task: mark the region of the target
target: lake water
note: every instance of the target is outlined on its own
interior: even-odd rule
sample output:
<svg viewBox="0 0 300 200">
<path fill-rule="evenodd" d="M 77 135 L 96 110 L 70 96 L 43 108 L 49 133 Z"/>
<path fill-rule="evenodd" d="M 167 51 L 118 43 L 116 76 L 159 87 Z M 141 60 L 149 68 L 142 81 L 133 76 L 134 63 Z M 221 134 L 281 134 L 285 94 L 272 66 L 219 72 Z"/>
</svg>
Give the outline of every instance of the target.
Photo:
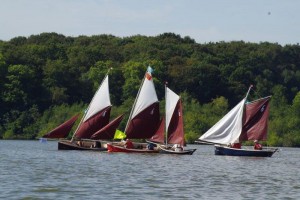
<svg viewBox="0 0 300 200">
<path fill-rule="evenodd" d="M 198 148 L 194 154 L 181 156 L 157 154 L 133 154 L 77 151 L 57 151 L 57 142 L 38 143 L 38 141 L 0 141 L 0 199 L 144 199 L 255 199 L 300 199 L 300 149 L 292 148 L 282 148 L 270 158 L 259 158 L 215 156 L 213 146 L 199 145 L 188 145 L 188 148 Z"/>
</svg>

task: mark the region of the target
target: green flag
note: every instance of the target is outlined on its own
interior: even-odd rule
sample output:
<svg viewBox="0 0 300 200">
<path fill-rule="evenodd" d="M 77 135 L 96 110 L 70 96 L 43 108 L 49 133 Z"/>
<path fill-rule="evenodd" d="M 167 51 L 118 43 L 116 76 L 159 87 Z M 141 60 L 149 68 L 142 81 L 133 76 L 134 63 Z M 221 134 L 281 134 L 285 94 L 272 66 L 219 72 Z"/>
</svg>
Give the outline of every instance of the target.
<svg viewBox="0 0 300 200">
<path fill-rule="evenodd" d="M 115 132 L 114 139 L 124 139 L 126 136 L 127 135 L 123 132 L 117 129 Z"/>
</svg>

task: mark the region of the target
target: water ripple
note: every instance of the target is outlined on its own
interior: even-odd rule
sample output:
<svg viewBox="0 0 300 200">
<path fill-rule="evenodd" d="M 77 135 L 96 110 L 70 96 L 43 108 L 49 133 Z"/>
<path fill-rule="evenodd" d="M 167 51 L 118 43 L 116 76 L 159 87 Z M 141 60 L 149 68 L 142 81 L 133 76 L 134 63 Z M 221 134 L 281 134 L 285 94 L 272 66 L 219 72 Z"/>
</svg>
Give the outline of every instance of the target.
<svg viewBox="0 0 300 200">
<path fill-rule="evenodd" d="M 213 146 L 189 146 L 198 149 L 192 156 L 183 156 L 155 154 L 130 154 L 97 152 L 57 151 L 57 142 L 50 142 L 43 144 L 36 141 L 0 141 L 0 198 L 11 199 L 141 199 L 244 199 L 300 199 L 300 193 L 299 150 L 292 148 L 283 148 L 271 158 L 250 158 L 213 156 Z"/>
</svg>

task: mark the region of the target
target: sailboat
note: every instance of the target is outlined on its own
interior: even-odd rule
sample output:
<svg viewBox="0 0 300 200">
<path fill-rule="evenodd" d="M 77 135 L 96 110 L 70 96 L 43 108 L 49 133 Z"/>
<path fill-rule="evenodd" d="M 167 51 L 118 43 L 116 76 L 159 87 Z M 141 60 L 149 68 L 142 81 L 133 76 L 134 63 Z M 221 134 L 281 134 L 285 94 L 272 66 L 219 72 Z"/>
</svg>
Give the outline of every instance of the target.
<svg viewBox="0 0 300 200">
<path fill-rule="evenodd" d="M 247 93 L 245 98 L 240 101 L 237 105 L 220 120 L 196 141 L 198 143 L 206 143 L 215 144 L 215 155 L 245 156 L 262 157 L 271 157 L 277 150 L 277 148 L 264 148 L 260 150 L 241 148 L 234 148 L 234 144 L 239 144 L 243 141 L 254 140 L 267 140 L 267 134 L 269 111 L 269 103 L 271 96 L 269 96 L 247 103 L 246 102 L 247 98 L 252 86 L 250 86 Z"/>
<path fill-rule="evenodd" d="M 106 145 L 107 141 L 92 140 L 91 138 L 95 133 L 100 132 L 108 133 L 114 132 L 117 127 L 121 121 L 122 116 L 117 117 L 117 119 L 112 121 L 109 124 L 110 112 L 112 107 L 109 94 L 108 72 L 102 82 L 89 105 L 76 130 L 73 135 L 71 140 L 60 140 L 58 143 L 58 150 L 90 150 L 105 151 L 107 150 Z M 113 137 L 109 138 L 107 135 L 106 139 L 112 139 Z"/>
<path fill-rule="evenodd" d="M 165 123 L 162 123 L 162 125 L 165 125 L 166 133 L 165 145 L 158 145 L 160 153 L 171 154 L 175 154 L 182 155 L 187 154 L 192 155 L 197 149 L 183 149 L 184 145 L 184 136 L 183 121 L 182 102 L 180 96 L 179 96 L 171 90 L 165 85 L 165 99 L 166 103 L 165 108 Z M 160 127 L 159 131 L 150 139 L 150 142 L 164 143 L 164 128 Z"/>
<path fill-rule="evenodd" d="M 49 138 L 53 139 L 66 138 L 70 132 L 72 128 L 79 116 L 79 113 L 71 118 L 54 129 L 42 136 L 41 138 Z"/>
<path fill-rule="evenodd" d="M 126 139 L 144 139 L 151 138 L 156 132 L 161 122 L 160 117 L 159 107 L 159 103 L 155 89 L 151 72 L 152 72 L 152 68 L 148 67 L 143 80 L 140 88 L 134 103 L 125 129 Z M 133 143 L 133 148 L 127 148 L 121 144 L 108 143 L 107 146 L 108 152 L 123 152 L 132 153 L 130 152 L 139 153 L 158 153 L 157 149 L 152 150 L 146 148 L 147 143 Z"/>
</svg>

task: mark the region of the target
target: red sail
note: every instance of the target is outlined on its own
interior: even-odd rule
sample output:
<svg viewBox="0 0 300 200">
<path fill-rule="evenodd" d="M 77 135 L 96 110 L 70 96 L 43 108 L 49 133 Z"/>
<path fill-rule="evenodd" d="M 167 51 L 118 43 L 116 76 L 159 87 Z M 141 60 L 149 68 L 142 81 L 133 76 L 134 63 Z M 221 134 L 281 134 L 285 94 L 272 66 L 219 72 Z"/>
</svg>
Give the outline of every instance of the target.
<svg viewBox="0 0 300 200">
<path fill-rule="evenodd" d="M 66 138 L 71 130 L 74 124 L 78 118 L 79 116 L 79 114 L 77 114 L 67 121 L 57 127 L 43 136 L 41 137 L 44 138 Z"/>
<path fill-rule="evenodd" d="M 184 138 L 183 121 L 182 104 L 181 100 L 179 100 L 174 110 L 174 112 L 171 118 L 171 120 L 168 129 L 168 143 L 171 144 L 179 144 L 182 146 L 184 146 Z"/>
<path fill-rule="evenodd" d="M 153 142 L 160 143 L 164 143 L 164 134 L 165 126 L 165 122 L 164 118 L 162 118 L 159 126 L 156 132 L 149 140 Z"/>
<path fill-rule="evenodd" d="M 250 103 L 246 105 L 245 115 L 243 129 L 240 138 L 241 141 L 254 140 L 266 140 L 267 138 L 268 121 L 269 113 L 269 105 L 270 97 L 266 97 Z"/>
<path fill-rule="evenodd" d="M 109 123 L 110 114 L 111 106 L 107 107 L 87 120 L 88 121 L 82 122 L 82 123 L 77 131 L 76 130 L 75 137 L 79 139 L 81 138 L 88 139 L 96 132 L 105 126 Z"/>
<path fill-rule="evenodd" d="M 142 139 L 147 139 L 152 137 L 155 133 L 158 128 L 160 121 L 159 102 L 156 102 L 151 105 L 145 109 L 132 119 L 129 123 L 126 131 L 125 132 L 127 136 L 127 138 Z"/>
<path fill-rule="evenodd" d="M 91 136 L 91 139 L 99 140 L 100 139 L 113 139 L 117 128 L 122 120 L 124 115 L 122 114 L 108 124 L 100 130 L 95 133 Z"/>
</svg>

